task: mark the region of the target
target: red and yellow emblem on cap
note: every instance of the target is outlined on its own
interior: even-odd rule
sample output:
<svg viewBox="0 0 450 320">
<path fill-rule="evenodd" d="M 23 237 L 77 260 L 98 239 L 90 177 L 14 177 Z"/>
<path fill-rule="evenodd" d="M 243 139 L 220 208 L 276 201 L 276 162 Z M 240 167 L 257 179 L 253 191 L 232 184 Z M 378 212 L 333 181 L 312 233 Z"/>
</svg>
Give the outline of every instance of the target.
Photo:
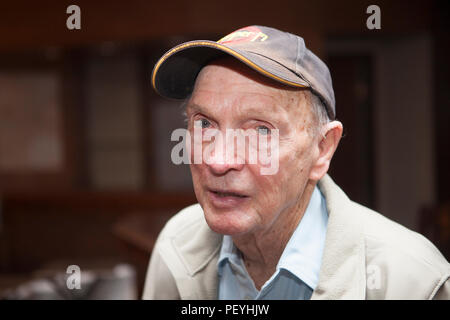
<svg viewBox="0 0 450 320">
<path fill-rule="evenodd" d="M 260 29 L 254 26 L 248 26 L 250 27 L 245 27 L 235 31 L 228 35 L 222 38 L 217 42 L 222 44 L 229 43 L 252 42 L 261 42 L 265 41 L 268 37 L 267 35 L 263 33 Z"/>
</svg>

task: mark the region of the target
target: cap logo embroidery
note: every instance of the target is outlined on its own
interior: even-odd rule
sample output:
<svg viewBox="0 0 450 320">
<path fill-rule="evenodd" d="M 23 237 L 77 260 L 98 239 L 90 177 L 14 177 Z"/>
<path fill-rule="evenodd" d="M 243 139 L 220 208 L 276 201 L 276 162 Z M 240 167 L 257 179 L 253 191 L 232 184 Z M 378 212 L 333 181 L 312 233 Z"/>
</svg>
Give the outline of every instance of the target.
<svg viewBox="0 0 450 320">
<path fill-rule="evenodd" d="M 227 43 L 253 42 L 261 42 L 265 41 L 268 37 L 267 35 L 262 32 L 259 28 L 255 27 L 245 27 L 234 32 L 222 38 L 218 41 L 217 42 L 222 44 Z"/>
</svg>

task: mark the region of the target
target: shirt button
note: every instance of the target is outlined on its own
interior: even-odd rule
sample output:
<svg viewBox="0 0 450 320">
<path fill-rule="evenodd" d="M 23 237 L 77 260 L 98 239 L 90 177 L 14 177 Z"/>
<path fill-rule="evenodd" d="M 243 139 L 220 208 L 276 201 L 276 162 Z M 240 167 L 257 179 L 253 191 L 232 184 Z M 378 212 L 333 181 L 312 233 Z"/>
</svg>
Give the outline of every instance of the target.
<svg viewBox="0 0 450 320">
<path fill-rule="evenodd" d="M 244 299 L 247 300 L 252 300 L 252 298 L 248 295 L 246 295 Z"/>
</svg>

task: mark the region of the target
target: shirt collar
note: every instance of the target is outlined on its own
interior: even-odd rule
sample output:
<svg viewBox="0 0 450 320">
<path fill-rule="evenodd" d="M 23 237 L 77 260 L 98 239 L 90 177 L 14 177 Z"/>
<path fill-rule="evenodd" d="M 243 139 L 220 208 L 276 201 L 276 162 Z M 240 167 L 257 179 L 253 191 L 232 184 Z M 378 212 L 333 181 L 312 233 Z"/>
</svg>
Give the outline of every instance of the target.
<svg viewBox="0 0 450 320">
<path fill-rule="evenodd" d="M 218 262 L 217 261 L 218 267 L 219 275 L 222 275 L 223 265 L 228 261 L 229 261 L 236 265 L 239 265 L 241 257 L 241 255 L 239 251 L 232 241 L 232 237 L 228 235 L 224 235 L 222 243 L 219 257 Z"/>
<path fill-rule="evenodd" d="M 325 199 L 316 185 L 307 208 L 299 224 L 287 244 L 277 265 L 277 274 L 280 269 L 285 269 L 304 282 L 314 290 L 317 285 L 325 241 L 328 216 Z M 241 256 L 239 251 L 233 243 L 231 236 L 225 234 L 222 244 L 218 261 L 218 271 L 221 276 L 224 264 L 228 261 L 236 265 L 240 264 Z"/>
</svg>

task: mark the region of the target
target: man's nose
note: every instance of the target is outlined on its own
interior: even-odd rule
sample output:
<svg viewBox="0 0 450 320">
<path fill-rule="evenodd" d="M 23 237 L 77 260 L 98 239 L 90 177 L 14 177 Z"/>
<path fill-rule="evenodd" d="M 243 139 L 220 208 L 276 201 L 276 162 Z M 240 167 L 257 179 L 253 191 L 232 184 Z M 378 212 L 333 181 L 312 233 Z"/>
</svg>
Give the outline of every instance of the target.
<svg viewBox="0 0 450 320">
<path fill-rule="evenodd" d="M 206 164 L 212 172 L 217 175 L 222 175 L 232 170 L 240 171 L 244 167 L 245 161 L 245 155 L 239 154 L 238 149 L 233 143 L 224 143 L 222 148 L 218 147 L 214 148 L 212 152 L 208 152 L 205 156 L 205 160 Z"/>
</svg>

